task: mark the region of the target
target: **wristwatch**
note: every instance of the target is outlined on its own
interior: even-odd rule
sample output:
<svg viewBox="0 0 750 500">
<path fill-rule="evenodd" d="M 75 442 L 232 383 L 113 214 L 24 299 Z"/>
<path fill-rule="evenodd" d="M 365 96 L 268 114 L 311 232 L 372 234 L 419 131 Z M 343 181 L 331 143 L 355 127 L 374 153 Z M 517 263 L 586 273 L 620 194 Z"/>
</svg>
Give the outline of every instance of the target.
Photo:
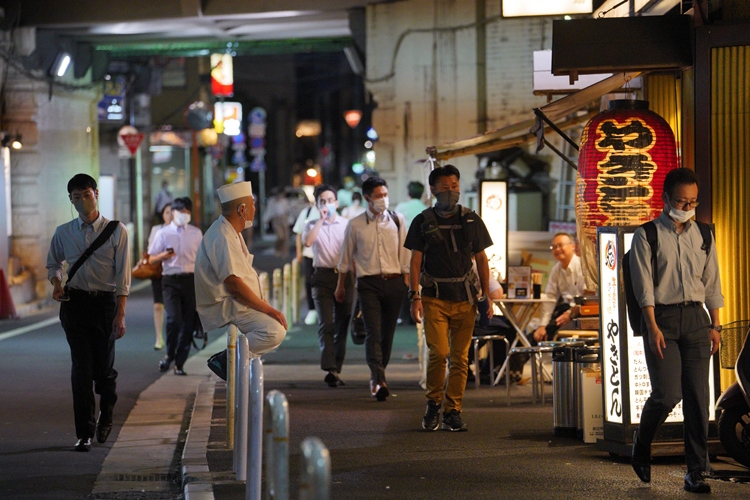
<svg viewBox="0 0 750 500">
<path fill-rule="evenodd" d="M 421 295 L 419 291 L 408 290 L 407 297 L 410 303 L 416 300 L 421 300 Z"/>
<path fill-rule="evenodd" d="M 722 330 L 722 325 L 713 325 L 709 328 L 712 330 L 714 330 L 720 333 Z"/>
</svg>

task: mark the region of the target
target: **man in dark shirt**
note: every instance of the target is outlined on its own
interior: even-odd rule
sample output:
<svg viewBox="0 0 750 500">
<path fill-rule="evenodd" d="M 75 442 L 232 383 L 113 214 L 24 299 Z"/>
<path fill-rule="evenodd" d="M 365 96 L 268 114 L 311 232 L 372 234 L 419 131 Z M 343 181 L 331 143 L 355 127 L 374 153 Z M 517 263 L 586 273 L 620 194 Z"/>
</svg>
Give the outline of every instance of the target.
<svg viewBox="0 0 750 500">
<path fill-rule="evenodd" d="M 452 431 L 464 431 L 468 429 L 461 419 L 462 402 L 468 371 L 468 353 L 477 311 L 477 301 L 488 300 L 486 296 L 489 290 L 489 271 L 488 260 L 484 250 L 492 244 L 488 231 L 477 214 L 457 204 L 460 194 L 460 172 L 452 164 L 434 169 L 429 176 L 430 190 L 437 200 L 435 207 L 427 209 L 415 217 L 409 229 L 404 246 L 412 251 L 410 266 L 410 287 L 411 315 L 416 322 L 425 321 L 424 332 L 429 351 L 426 386 L 427 407 L 422 425 L 425 430 L 436 431 L 440 423 L 439 414 L 443 398 L 445 403 L 441 428 Z M 484 296 L 478 297 L 477 276 L 472 267 L 472 255 L 477 263 L 478 277 Z M 451 361 L 447 387 L 445 383 L 446 361 L 449 355 Z M 487 315 L 492 316 L 492 307 Z"/>
</svg>

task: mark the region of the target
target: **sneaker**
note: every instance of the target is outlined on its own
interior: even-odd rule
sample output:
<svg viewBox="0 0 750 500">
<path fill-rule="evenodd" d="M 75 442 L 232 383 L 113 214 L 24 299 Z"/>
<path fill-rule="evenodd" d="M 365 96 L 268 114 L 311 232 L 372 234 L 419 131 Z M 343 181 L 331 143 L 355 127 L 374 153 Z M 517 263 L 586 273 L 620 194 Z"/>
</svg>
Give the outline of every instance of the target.
<svg viewBox="0 0 750 500">
<path fill-rule="evenodd" d="M 435 402 L 432 400 L 428 400 L 425 413 L 422 421 L 422 425 L 423 429 L 430 431 L 434 431 L 438 429 L 440 425 L 440 404 Z"/>
<path fill-rule="evenodd" d="M 452 432 L 463 431 L 467 431 L 468 427 L 462 420 L 460 414 L 461 413 L 454 409 L 449 412 L 443 412 L 442 424 L 441 428 Z"/>
<path fill-rule="evenodd" d="M 317 322 L 318 317 L 317 315 L 317 311 L 313 309 L 308 312 L 305 318 L 304 323 L 307 325 L 315 325 Z"/>
</svg>

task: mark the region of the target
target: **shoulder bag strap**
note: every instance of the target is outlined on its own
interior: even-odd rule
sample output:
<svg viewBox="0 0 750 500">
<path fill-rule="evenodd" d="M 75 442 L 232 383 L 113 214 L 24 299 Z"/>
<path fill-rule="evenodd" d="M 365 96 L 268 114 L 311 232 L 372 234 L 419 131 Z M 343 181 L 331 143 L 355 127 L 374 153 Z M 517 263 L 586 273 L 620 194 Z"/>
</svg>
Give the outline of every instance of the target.
<svg viewBox="0 0 750 500">
<path fill-rule="evenodd" d="M 68 273 L 68 278 L 66 282 L 66 286 L 70 281 L 81 266 L 98 248 L 102 246 L 107 239 L 113 234 L 119 223 L 116 219 L 109 222 L 93 243 L 92 243 L 82 255 L 74 264 Z"/>
</svg>

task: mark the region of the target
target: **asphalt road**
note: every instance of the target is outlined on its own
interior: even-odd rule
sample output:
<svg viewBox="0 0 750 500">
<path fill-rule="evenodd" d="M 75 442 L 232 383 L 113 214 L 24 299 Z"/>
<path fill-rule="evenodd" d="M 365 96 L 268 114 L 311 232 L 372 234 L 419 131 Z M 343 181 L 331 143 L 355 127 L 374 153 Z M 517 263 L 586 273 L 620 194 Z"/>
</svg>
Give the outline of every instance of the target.
<svg viewBox="0 0 750 500">
<path fill-rule="evenodd" d="M 152 291 L 149 287 L 132 294 L 128 301 L 126 319 L 126 335 L 116 343 L 115 367 L 119 373 L 117 387 L 119 399 L 115 410 L 113 430 L 107 444 L 94 443 L 90 453 L 74 453 L 75 436 L 70 378 L 70 354 L 63 330 L 56 318 L 59 311 L 55 308 L 29 318 L 0 321 L 0 457 L 0 499 L 39 500 L 82 498 L 90 494 L 97 475 L 122 425 L 140 393 L 160 376 L 157 365 L 164 352 L 154 350 Z M 3 334 L 39 323 L 46 325 L 9 338 Z"/>
</svg>

